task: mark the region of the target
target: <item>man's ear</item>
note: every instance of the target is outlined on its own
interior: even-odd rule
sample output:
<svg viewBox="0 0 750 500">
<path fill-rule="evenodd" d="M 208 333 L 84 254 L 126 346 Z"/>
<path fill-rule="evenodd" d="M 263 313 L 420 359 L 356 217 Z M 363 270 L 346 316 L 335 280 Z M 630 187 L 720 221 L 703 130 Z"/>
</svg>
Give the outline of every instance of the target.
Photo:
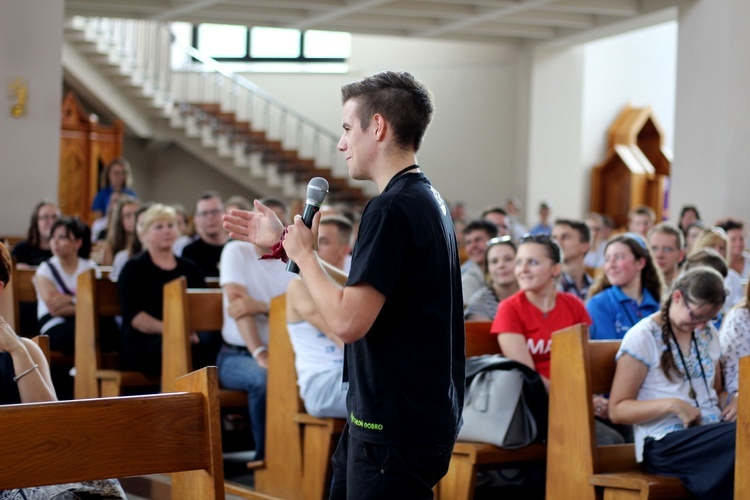
<svg viewBox="0 0 750 500">
<path fill-rule="evenodd" d="M 379 114 L 375 114 L 371 121 L 371 126 L 373 126 L 373 132 L 376 140 L 380 141 L 384 139 L 388 126 L 387 122 L 383 116 Z"/>
</svg>

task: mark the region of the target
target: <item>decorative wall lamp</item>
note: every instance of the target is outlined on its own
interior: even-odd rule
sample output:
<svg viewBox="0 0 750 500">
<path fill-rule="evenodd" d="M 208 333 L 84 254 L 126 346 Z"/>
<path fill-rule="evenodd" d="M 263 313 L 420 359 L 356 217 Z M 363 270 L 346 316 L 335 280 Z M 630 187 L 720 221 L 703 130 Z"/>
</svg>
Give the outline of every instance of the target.
<svg viewBox="0 0 750 500">
<path fill-rule="evenodd" d="M 28 98 L 28 82 L 20 77 L 16 77 L 8 83 L 8 96 L 11 101 L 15 100 L 15 103 L 11 107 L 11 116 L 14 118 L 20 118 L 24 116 L 26 112 L 26 102 Z"/>
</svg>

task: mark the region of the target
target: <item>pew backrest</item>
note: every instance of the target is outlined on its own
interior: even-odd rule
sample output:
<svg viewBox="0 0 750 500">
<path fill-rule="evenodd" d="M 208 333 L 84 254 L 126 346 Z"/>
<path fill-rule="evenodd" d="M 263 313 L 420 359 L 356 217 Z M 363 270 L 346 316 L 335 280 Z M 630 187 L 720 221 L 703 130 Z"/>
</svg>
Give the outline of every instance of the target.
<svg viewBox="0 0 750 500">
<path fill-rule="evenodd" d="M 3 436 L 3 454 L 6 458 L 0 470 L 0 490 L 16 488 L 159 473 L 176 473 L 172 480 L 172 499 L 224 499 L 223 468 L 221 448 L 217 375 L 215 367 L 208 367 L 180 379 L 177 385 L 179 393 L 0 406 L 0 432 Z"/>
<path fill-rule="evenodd" d="M 222 290 L 213 288 L 209 289 L 188 289 L 186 279 L 182 276 L 164 285 L 163 315 L 162 372 L 162 392 L 170 392 L 173 388 L 174 382 L 176 378 L 192 371 L 192 359 L 190 339 L 191 332 L 202 331 L 221 330 L 223 322 Z"/>
<path fill-rule="evenodd" d="M 501 354 L 501 351 L 498 340 L 498 336 L 490 333 L 492 322 L 480 321 L 465 321 L 465 346 L 466 358 L 486 354 Z"/>
<path fill-rule="evenodd" d="M 547 457 L 547 498 L 571 498 L 591 500 L 597 498 L 594 485 L 596 476 L 606 476 L 613 481 L 612 485 L 621 492 L 627 491 L 634 498 L 649 498 L 657 490 L 671 494 L 670 498 L 682 498 L 686 493 L 676 478 L 645 474 L 635 459 L 634 444 L 597 446 L 596 439 L 593 399 L 594 394 L 609 394 L 616 367 L 615 357 L 620 345 L 620 340 L 589 341 L 588 326 L 580 324 L 555 333 L 552 337 L 551 372 Z M 603 486 L 600 481 L 596 486 Z"/>
<path fill-rule="evenodd" d="M 75 357 L 76 375 L 74 383 L 74 390 L 76 399 L 100 397 L 100 390 L 96 373 L 103 368 L 102 363 L 100 332 L 100 318 L 121 315 L 121 308 L 118 298 L 116 284 L 105 278 L 97 278 L 95 269 L 90 269 L 78 275 L 76 308 L 75 343 Z"/>
</svg>

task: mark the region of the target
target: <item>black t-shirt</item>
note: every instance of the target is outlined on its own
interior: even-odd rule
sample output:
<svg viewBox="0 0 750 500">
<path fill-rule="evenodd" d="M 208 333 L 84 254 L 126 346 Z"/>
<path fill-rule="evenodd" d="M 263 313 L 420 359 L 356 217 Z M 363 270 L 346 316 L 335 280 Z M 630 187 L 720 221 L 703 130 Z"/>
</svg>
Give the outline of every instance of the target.
<svg viewBox="0 0 750 500">
<path fill-rule="evenodd" d="M 159 373 L 161 365 L 161 334 L 144 334 L 132 326 L 132 319 L 142 311 L 161 321 L 163 314 L 163 285 L 181 276 L 186 276 L 188 288 L 206 288 L 205 279 L 196 264 L 189 260 L 177 257 L 177 264 L 174 269 L 164 270 L 154 264 L 148 252 L 144 251 L 127 262 L 118 276 L 117 289 L 123 316 L 122 329 L 123 341 L 121 368 L 139 370 L 148 374 Z"/>
<path fill-rule="evenodd" d="M 347 286 L 365 282 L 383 294 L 386 300 L 372 327 L 363 339 L 346 346 L 345 379 L 350 383 L 347 401 L 350 431 L 362 440 L 390 445 L 442 443 L 454 440 L 458 431 L 462 408 L 465 379 L 464 330 L 459 256 L 455 235 L 447 205 L 423 174 L 407 173 L 391 181 L 382 194 L 370 201 L 363 212 Z"/>
<path fill-rule="evenodd" d="M 219 262 L 224 245 L 212 245 L 205 242 L 200 238 L 184 247 L 181 257 L 194 261 L 202 271 L 205 277 L 219 277 Z"/>
<path fill-rule="evenodd" d="M 21 263 L 32 266 L 38 266 L 44 261 L 49 259 L 53 256 L 51 250 L 44 250 L 38 247 L 33 246 L 27 241 L 22 241 L 13 246 L 12 252 L 11 252 L 17 263 Z"/>
</svg>

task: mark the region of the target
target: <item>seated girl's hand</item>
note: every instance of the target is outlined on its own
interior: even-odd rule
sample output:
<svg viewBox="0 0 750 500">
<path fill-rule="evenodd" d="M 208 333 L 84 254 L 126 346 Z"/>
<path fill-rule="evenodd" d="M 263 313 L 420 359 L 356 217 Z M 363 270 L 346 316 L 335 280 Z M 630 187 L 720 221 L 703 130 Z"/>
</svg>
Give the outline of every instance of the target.
<svg viewBox="0 0 750 500">
<path fill-rule="evenodd" d="M 0 351 L 10 353 L 22 346 L 21 340 L 4 318 L 0 316 Z"/>
<path fill-rule="evenodd" d="M 670 399 L 671 405 L 671 410 L 682 422 L 685 427 L 690 427 L 699 423 L 701 419 L 701 415 L 700 410 L 696 407 L 680 399 L 674 398 Z"/>
<path fill-rule="evenodd" d="M 721 414 L 723 420 L 728 422 L 735 421 L 737 417 L 737 403 L 738 393 L 736 392 L 729 397 L 727 406 L 723 409 Z"/>
<path fill-rule="evenodd" d="M 593 398 L 593 403 L 595 416 L 600 418 L 609 419 L 608 414 L 608 406 L 609 400 L 605 397 L 601 395 L 595 395 Z"/>
</svg>

